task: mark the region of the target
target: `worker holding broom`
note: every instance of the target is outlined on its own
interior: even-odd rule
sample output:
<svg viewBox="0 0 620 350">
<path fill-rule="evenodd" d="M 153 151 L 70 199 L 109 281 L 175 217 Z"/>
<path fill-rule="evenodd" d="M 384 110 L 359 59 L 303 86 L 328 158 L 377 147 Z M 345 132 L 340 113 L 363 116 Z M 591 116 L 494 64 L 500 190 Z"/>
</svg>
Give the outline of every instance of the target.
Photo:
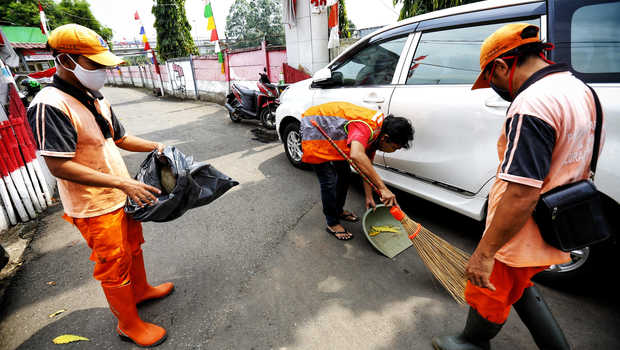
<svg viewBox="0 0 620 350">
<path fill-rule="evenodd" d="M 558 186 L 589 178 L 593 147 L 596 107 L 593 91 L 571 73 L 567 65 L 550 62 L 545 57 L 544 52 L 554 47 L 539 40 L 539 27 L 524 23 L 513 23 L 502 27 L 485 40 L 480 51 L 481 74 L 471 89 L 491 87 L 503 98 L 511 103 L 498 145 L 500 164 L 489 198 L 486 229 L 466 268 L 467 284 L 464 297 L 471 307 L 464 329 L 460 335 L 433 338 L 434 349 L 450 350 L 465 349 L 490 349 L 490 340 L 497 335 L 513 306 L 540 349 L 569 349 L 568 342 L 539 292 L 531 281 L 532 277 L 552 265 L 570 262 L 570 255 L 547 244 L 543 239 L 532 215 L 540 194 Z"/>
<path fill-rule="evenodd" d="M 326 231 L 340 240 L 350 240 L 354 236 L 341 225 L 340 220 L 355 222 L 359 221 L 359 217 L 352 212 L 344 210 L 351 174 L 350 166 L 343 156 L 326 140 L 312 122 L 316 122 L 370 179 L 379 188 L 381 201 L 388 206 L 397 205 L 395 196 L 384 184 L 372 165 L 372 160 L 377 150 L 390 153 L 402 148 L 408 148 L 414 136 L 414 129 L 407 119 L 390 115 L 385 117 L 382 112 L 344 102 L 332 102 L 311 107 L 302 114 L 300 130 L 302 138 L 302 161 L 313 165 L 319 181 L 324 215 L 327 223 Z M 375 207 L 372 190 L 369 184 L 364 183 L 366 208 Z"/>
<path fill-rule="evenodd" d="M 162 327 L 142 321 L 138 315 L 136 305 L 145 300 L 165 297 L 173 291 L 173 283 L 167 283 L 154 287 L 147 283 L 141 244 L 144 243 L 141 224 L 125 214 L 124 209 L 127 196 L 140 205 L 147 205 L 157 200 L 153 193 L 160 193 L 158 189 L 136 181 L 130 177 L 118 148 L 135 152 L 148 152 L 157 149 L 162 152 L 164 145 L 126 134 L 108 103 L 99 91 L 103 87 L 106 76 L 106 67 L 114 67 L 124 61 L 110 52 L 105 41 L 91 29 L 75 24 L 67 24 L 57 28 L 50 33 L 47 43 L 54 57 L 57 69 L 52 85 L 45 88 L 35 97 L 28 110 L 28 118 L 39 149 L 45 160 L 50 171 L 58 180 L 58 188 L 65 213 L 64 218 L 77 227 L 92 250 L 90 259 L 94 261 L 94 278 L 100 281 L 111 310 L 118 319 L 117 332 L 125 340 L 129 339 L 140 346 L 153 346 L 165 341 L 166 332 Z"/>
</svg>

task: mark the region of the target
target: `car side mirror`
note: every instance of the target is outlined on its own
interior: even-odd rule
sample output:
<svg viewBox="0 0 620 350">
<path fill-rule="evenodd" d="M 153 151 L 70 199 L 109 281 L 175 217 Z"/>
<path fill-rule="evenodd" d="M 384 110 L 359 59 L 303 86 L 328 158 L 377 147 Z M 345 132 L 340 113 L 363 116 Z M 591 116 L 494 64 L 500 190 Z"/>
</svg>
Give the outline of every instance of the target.
<svg viewBox="0 0 620 350">
<path fill-rule="evenodd" d="M 319 88 L 326 87 L 334 85 L 334 81 L 331 70 L 328 67 L 321 69 L 314 74 L 312 78 L 312 84 L 311 86 L 315 88 L 317 87 Z"/>
</svg>

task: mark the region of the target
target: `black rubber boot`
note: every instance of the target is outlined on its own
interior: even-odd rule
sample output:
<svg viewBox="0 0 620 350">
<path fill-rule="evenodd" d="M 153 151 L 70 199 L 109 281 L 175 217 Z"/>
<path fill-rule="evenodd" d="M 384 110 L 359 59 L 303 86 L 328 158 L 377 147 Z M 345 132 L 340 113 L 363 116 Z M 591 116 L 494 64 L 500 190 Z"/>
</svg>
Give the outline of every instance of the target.
<svg viewBox="0 0 620 350">
<path fill-rule="evenodd" d="M 564 334 L 535 285 L 525 289 L 522 296 L 513 306 L 524 324 L 526 325 L 539 349 L 552 350 L 565 350 L 570 348 Z"/>
<path fill-rule="evenodd" d="M 459 336 L 451 336 L 433 337 L 432 344 L 435 350 L 490 350 L 490 339 L 496 336 L 504 324 L 497 324 L 489 321 L 484 318 L 474 309 L 470 307 L 468 316 L 464 330 Z"/>
</svg>

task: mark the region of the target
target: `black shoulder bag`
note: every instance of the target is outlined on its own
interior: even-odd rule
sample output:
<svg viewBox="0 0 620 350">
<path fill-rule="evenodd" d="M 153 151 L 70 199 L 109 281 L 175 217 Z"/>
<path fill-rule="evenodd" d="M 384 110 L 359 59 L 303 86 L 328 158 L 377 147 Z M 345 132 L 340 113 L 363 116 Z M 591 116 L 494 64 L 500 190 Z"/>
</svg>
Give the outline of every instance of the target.
<svg viewBox="0 0 620 350">
<path fill-rule="evenodd" d="M 590 178 L 573 183 L 559 186 L 541 195 L 533 213 L 533 217 L 539 228 L 544 241 L 558 249 L 567 252 L 589 246 L 607 239 L 611 236 L 610 220 L 605 216 L 601 195 Z M 602 108 L 597 95 L 590 86 L 596 106 L 596 118 L 594 148 L 590 165 L 591 174 L 593 179 L 596 168 L 599 152 L 602 127 Z"/>
</svg>

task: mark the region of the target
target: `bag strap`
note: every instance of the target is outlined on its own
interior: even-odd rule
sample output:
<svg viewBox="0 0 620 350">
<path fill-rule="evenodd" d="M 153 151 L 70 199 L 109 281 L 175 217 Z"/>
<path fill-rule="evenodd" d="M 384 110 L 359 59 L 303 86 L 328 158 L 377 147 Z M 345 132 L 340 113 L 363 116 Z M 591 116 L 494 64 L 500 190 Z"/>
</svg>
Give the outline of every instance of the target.
<svg viewBox="0 0 620 350">
<path fill-rule="evenodd" d="M 599 99 L 594 89 L 590 86 L 586 84 L 591 91 L 595 102 L 596 110 L 595 138 L 594 140 L 593 151 L 590 166 L 591 174 L 592 179 L 595 173 L 599 154 L 602 129 L 602 123 L 603 125 L 602 116 L 602 107 Z"/>
</svg>

